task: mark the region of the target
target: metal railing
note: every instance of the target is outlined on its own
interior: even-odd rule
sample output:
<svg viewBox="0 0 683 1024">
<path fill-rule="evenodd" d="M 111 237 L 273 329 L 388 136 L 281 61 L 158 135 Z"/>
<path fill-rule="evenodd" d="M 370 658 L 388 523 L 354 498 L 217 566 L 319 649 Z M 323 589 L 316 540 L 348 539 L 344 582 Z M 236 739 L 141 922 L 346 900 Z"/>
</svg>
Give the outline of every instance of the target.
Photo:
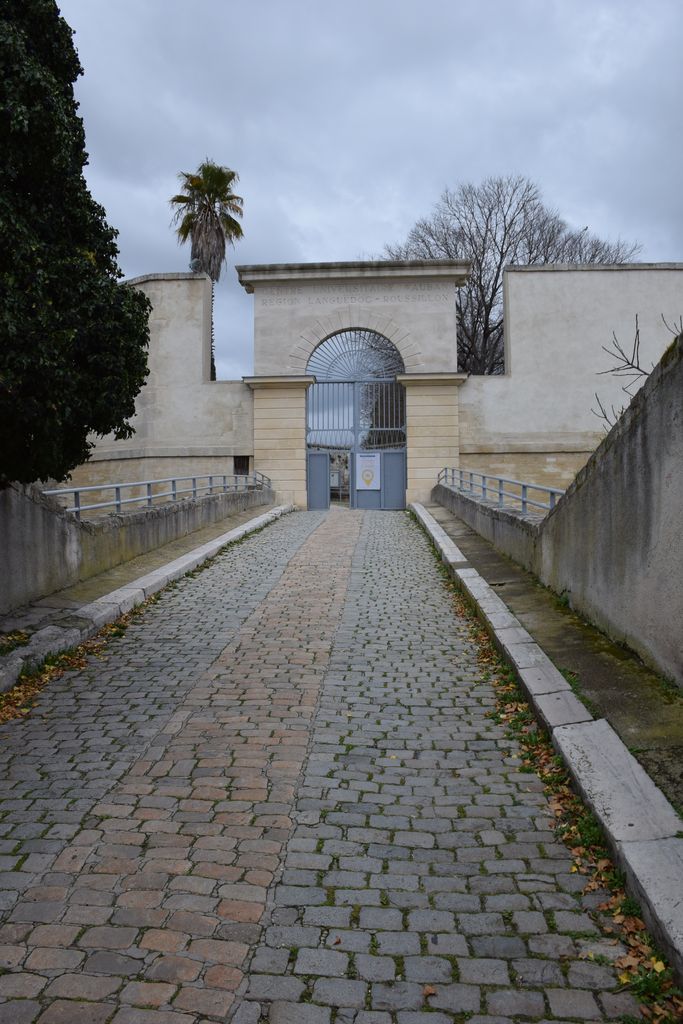
<svg viewBox="0 0 683 1024">
<path fill-rule="evenodd" d="M 458 468 L 443 468 L 438 475 L 438 482 L 468 494 L 476 494 L 485 500 L 496 501 L 499 506 L 504 507 L 506 498 L 520 504 L 522 513 L 526 514 L 530 506 L 548 511 L 554 508 L 559 497 L 565 494 L 563 490 L 533 483 L 495 476 Z M 532 499 L 529 495 L 530 491 L 549 496 L 547 502 Z M 504 485 L 515 486 L 518 490 L 513 491 L 507 489 Z"/>
<path fill-rule="evenodd" d="M 64 498 L 73 494 L 73 506 L 67 503 L 66 511 L 74 513 L 79 520 L 82 512 L 112 508 L 119 514 L 124 506 L 141 503 L 148 507 L 152 507 L 153 503 L 160 499 L 169 499 L 175 501 L 187 496 L 194 498 L 204 494 L 233 493 L 270 487 L 271 483 L 270 478 L 258 472 L 246 475 L 226 474 L 201 475 L 116 483 L 103 483 L 82 487 L 49 489 L 42 491 L 45 495 L 58 498 Z M 113 490 L 114 494 L 111 500 L 83 504 L 81 495 Z M 133 488 L 144 488 L 143 492 L 130 497 L 123 497 L 122 492 Z M 156 491 L 156 487 L 170 485 L 169 489 Z M 178 486 L 189 482 L 189 487 Z"/>
</svg>

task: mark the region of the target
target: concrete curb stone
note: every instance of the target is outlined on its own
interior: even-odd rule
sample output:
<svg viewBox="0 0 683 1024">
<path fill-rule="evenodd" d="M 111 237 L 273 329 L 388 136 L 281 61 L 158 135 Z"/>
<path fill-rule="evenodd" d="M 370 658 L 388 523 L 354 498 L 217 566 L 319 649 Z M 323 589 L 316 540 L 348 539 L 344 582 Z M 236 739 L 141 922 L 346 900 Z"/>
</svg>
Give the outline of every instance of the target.
<svg viewBox="0 0 683 1024">
<path fill-rule="evenodd" d="M 464 566 L 468 564 L 465 556 L 439 525 L 420 504 L 414 504 L 409 507 L 430 535 L 441 555 L 442 560 L 449 566 Z M 427 525 L 427 516 L 430 521 Z"/>
<path fill-rule="evenodd" d="M 573 693 L 562 690 L 543 694 L 536 694 L 533 699 L 534 706 L 549 732 L 561 726 L 584 722 L 593 721 L 592 715 L 585 706 Z"/>
<path fill-rule="evenodd" d="M 636 897 L 644 907 L 649 907 L 671 939 L 666 948 L 674 964 L 674 953 L 670 952 L 672 947 L 680 952 L 683 947 L 683 840 L 680 836 L 639 842 L 627 842 L 620 844 L 620 865 L 633 889 Z"/>
<path fill-rule="evenodd" d="M 596 815 L 617 842 L 645 841 L 673 837 L 681 828 L 680 818 L 672 806 L 605 719 L 578 725 L 566 725 L 558 727 L 553 737 L 555 747 L 575 766 L 577 781 L 585 800 L 590 803 Z M 604 778 L 610 778 L 610 787 L 605 789 Z"/>
<path fill-rule="evenodd" d="M 0 693 L 5 692 L 15 685 L 21 673 L 37 668 L 47 656 L 67 650 L 92 637 L 103 626 L 115 620 L 170 583 L 178 579 L 218 553 L 222 548 L 258 530 L 295 509 L 293 504 L 276 507 L 219 536 L 155 570 L 85 605 L 69 611 L 69 627 L 52 624 L 37 631 L 25 647 L 18 648 L 0 658 Z M 73 622 L 82 622 L 79 628 L 74 628 Z"/>
<path fill-rule="evenodd" d="M 14 686 L 24 666 L 24 659 L 15 650 L 1 659 L 0 668 L 0 693 L 5 692 Z"/>
<path fill-rule="evenodd" d="M 634 895 L 639 899 L 647 926 L 666 953 L 678 978 L 683 981 L 683 826 L 679 815 L 605 719 L 596 720 L 572 692 L 570 685 L 485 580 L 470 566 L 439 524 L 422 505 L 416 503 L 409 506 L 436 547 L 459 589 L 470 599 L 496 646 L 511 664 L 538 717 L 542 720 L 556 749 L 563 758 L 576 787 L 601 824 L 616 861 L 624 871 Z M 453 547 L 463 559 L 456 565 L 453 560 Z"/>
<path fill-rule="evenodd" d="M 530 668 L 519 668 L 517 674 L 524 688 L 528 693 L 539 696 L 544 694 L 562 692 L 571 690 L 569 683 L 555 668 L 551 673 L 541 667 L 532 667 Z"/>
</svg>

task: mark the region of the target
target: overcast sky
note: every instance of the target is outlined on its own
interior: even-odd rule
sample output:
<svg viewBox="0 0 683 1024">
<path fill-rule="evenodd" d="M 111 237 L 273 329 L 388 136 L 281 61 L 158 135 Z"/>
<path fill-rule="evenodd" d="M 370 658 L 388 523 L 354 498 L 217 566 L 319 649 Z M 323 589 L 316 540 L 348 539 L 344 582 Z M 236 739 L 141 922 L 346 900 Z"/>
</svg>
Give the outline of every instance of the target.
<svg viewBox="0 0 683 1024">
<path fill-rule="evenodd" d="M 546 200 L 572 224 L 608 237 L 641 241 L 643 261 L 683 261 L 683 133 L 681 129 L 683 2 L 675 0 L 455 0 L 253 0 L 249 4 L 217 0 L 61 0 L 60 10 L 75 32 L 75 42 L 85 73 L 76 86 L 90 159 L 87 176 L 93 194 L 119 232 L 120 262 L 126 276 L 188 269 L 189 247 L 179 248 L 170 224 L 168 197 L 177 191 L 177 172 L 194 170 L 206 156 L 238 171 L 244 204 L 244 238 L 231 253 L 217 290 L 216 335 L 218 378 L 235 378 L 251 372 L 252 300 L 237 284 L 234 263 L 348 260 L 377 256 L 385 243 L 403 240 L 416 219 L 429 213 L 444 187 L 509 172 L 526 175 L 538 183 Z"/>
</svg>

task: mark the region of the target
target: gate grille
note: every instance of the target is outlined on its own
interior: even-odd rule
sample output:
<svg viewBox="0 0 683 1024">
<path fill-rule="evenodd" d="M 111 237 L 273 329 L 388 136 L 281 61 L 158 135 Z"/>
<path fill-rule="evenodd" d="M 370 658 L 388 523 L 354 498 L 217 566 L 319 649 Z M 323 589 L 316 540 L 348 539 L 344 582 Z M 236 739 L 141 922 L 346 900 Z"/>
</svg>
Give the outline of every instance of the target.
<svg viewBox="0 0 683 1024">
<path fill-rule="evenodd" d="M 360 450 L 404 448 L 406 444 L 406 426 L 405 390 L 396 380 L 397 374 L 404 372 L 404 363 L 398 350 L 390 340 L 374 330 L 357 328 L 339 332 L 329 337 L 314 350 L 307 365 L 307 372 L 315 376 L 318 382 L 309 389 L 307 395 L 307 443 L 310 448 Z"/>
<path fill-rule="evenodd" d="M 405 389 L 395 381 L 322 381 L 309 388 L 307 398 L 307 445 L 314 448 L 357 450 L 405 448 L 406 440 Z"/>
</svg>

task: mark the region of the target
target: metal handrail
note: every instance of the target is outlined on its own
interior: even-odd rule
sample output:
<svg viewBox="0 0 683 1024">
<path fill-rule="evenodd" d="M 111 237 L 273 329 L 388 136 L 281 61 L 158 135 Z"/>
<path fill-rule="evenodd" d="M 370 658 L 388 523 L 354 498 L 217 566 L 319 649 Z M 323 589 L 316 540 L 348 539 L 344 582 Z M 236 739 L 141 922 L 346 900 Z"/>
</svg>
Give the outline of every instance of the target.
<svg viewBox="0 0 683 1024">
<path fill-rule="evenodd" d="M 69 488 L 57 488 L 44 490 L 43 494 L 53 497 L 73 495 L 73 505 L 64 510 L 74 513 L 79 520 L 82 512 L 113 507 L 116 512 L 121 512 L 124 505 L 142 503 L 151 508 L 154 501 L 161 498 L 170 498 L 173 502 L 181 496 L 190 494 L 194 498 L 205 492 L 209 494 L 235 492 L 269 488 L 271 484 L 271 479 L 258 471 L 251 474 L 218 474 L 187 476 L 115 483 L 107 483 Z M 112 500 L 86 504 L 81 503 L 81 494 L 113 490 L 115 495 Z M 145 494 L 130 497 L 121 497 L 122 489 L 144 487 Z M 153 491 L 154 485 L 171 484 L 170 489 L 162 491 Z M 178 483 L 185 483 L 191 480 L 191 487 L 178 487 Z M 206 479 L 208 484 L 197 484 Z"/>
<path fill-rule="evenodd" d="M 504 498 L 509 498 L 520 503 L 522 513 L 526 514 L 530 506 L 548 511 L 554 508 L 558 499 L 565 493 L 563 490 L 543 485 L 456 468 L 445 467 L 438 474 L 437 482 L 469 494 L 480 494 L 484 500 L 497 500 L 499 507 L 504 507 Z M 548 494 L 548 502 L 536 501 L 529 497 L 529 490 Z M 504 484 L 516 486 L 522 489 L 520 493 L 505 489 Z"/>
</svg>

